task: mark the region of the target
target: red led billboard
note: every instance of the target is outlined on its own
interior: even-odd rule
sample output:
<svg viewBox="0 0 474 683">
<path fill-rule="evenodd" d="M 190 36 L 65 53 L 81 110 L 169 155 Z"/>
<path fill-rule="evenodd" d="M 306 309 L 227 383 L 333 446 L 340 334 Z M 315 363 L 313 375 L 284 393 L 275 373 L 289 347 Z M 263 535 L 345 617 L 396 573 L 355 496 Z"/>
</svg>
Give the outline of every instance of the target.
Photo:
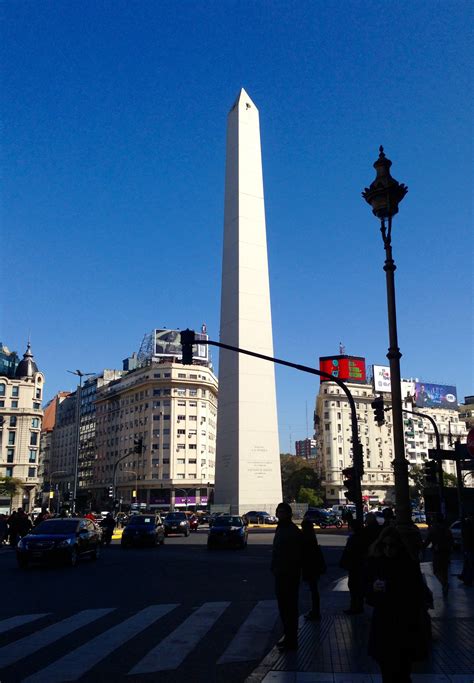
<svg viewBox="0 0 474 683">
<path fill-rule="evenodd" d="M 344 381 L 366 383 L 366 373 L 365 358 L 343 355 L 338 356 L 322 357 L 318 360 L 320 361 L 319 369 L 336 377 Z M 321 382 L 331 380 L 321 377 Z"/>
</svg>

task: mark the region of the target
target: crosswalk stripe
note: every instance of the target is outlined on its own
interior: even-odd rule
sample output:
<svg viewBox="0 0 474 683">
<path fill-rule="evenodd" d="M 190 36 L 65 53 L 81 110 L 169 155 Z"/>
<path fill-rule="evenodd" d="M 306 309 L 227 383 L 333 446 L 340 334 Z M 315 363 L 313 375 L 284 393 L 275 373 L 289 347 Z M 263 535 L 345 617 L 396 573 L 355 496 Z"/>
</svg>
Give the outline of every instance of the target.
<svg viewBox="0 0 474 683">
<path fill-rule="evenodd" d="M 113 607 L 104 609 L 95 609 L 82 611 L 72 616 L 3 647 L 0 650 L 0 668 L 9 666 L 66 636 L 78 629 L 88 624 L 113 611 Z"/>
<path fill-rule="evenodd" d="M 47 616 L 48 613 L 43 613 L 41 614 L 34 614 L 20 615 L 8 618 L 0 621 L 0 634 L 4 633 L 17 627 L 31 622 L 39 619 L 43 617 Z"/>
<path fill-rule="evenodd" d="M 270 633 L 275 623 L 278 616 L 277 602 L 274 600 L 259 601 L 242 625 L 233 639 L 223 654 L 216 663 L 219 664 L 242 661 L 249 661 L 260 658 L 263 654 Z"/>
<path fill-rule="evenodd" d="M 178 606 L 177 604 L 161 604 L 147 607 L 123 622 L 94 638 L 43 669 L 25 679 L 23 683 L 60 683 L 64 681 L 75 681 L 119 647 Z"/>
<path fill-rule="evenodd" d="M 155 647 L 130 671 L 129 675 L 148 673 L 175 669 L 179 666 L 198 643 L 206 634 L 231 602 L 210 602 L 204 604 L 189 617 L 168 636 Z"/>
</svg>

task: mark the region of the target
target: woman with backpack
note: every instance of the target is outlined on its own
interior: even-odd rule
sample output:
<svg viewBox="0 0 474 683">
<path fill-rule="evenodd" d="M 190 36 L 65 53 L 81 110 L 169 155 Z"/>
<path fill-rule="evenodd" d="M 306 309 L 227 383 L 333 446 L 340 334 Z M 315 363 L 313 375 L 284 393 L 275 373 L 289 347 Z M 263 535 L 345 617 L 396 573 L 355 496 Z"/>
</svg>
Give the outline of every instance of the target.
<svg viewBox="0 0 474 683">
<path fill-rule="evenodd" d="M 303 536 L 303 559 L 302 578 L 308 585 L 311 593 L 312 605 L 311 610 L 305 615 L 305 619 L 309 621 L 315 621 L 321 619 L 320 608 L 320 600 L 318 583 L 321 575 L 325 573 L 326 569 L 325 561 L 314 530 L 313 522 L 309 519 L 304 519 L 301 525 Z"/>
</svg>

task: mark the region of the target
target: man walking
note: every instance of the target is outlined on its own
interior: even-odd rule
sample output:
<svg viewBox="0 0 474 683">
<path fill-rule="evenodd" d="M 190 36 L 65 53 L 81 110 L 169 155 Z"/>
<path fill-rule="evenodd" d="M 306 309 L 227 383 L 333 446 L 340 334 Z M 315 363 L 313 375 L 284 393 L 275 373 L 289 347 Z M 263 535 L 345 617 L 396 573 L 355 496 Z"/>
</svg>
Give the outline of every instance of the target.
<svg viewBox="0 0 474 683">
<path fill-rule="evenodd" d="M 431 544 L 433 555 L 433 573 L 442 585 L 443 596 L 446 597 L 449 589 L 448 576 L 450 557 L 453 547 L 453 538 L 450 530 L 446 523 L 442 513 L 437 513 L 435 520 L 431 526 L 424 544 L 425 549 Z"/>
<path fill-rule="evenodd" d="M 276 515 L 278 519 L 273 545 L 271 569 L 275 578 L 275 591 L 280 615 L 283 625 L 284 635 L 277 645 L 280 650 L 285 651 L 298 649 L 298 607 L 299 587 L 303 556 L 303 538 L 302 533 L 292 521 L 292 510 L 290 504 L 282 502 L 277 506 Z"/>
</svg>

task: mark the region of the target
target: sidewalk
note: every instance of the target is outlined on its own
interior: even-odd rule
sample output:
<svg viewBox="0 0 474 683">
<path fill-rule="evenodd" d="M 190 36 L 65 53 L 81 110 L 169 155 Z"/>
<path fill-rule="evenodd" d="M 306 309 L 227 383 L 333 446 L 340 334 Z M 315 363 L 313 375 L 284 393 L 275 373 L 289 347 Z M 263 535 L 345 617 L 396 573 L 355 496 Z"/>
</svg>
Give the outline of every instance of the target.
<svg viewBox="0 0 474 683">
<path fill-rule="evenodd" d="M 370 608 L 366 608 L 366 614 L 352 617 L 344 615 L 342 611 L 348 604 L 347 579 L 341 579 L 321 592 L 323 617 L 319 623 L 313 623 L 300 619 L 300 646 L 297 653 L 281 654 L 275 646 L 248 678 L 246 683 L 381 683 L 378 666 L 367 654 L 367 644 L 370 619 Z M 413 683 L 474 683 L 474 589 L 466 587 L 454 575 L 461 572 L 461 561 L 453 561 L 451 565 L 450 590 L 448 600 L 443 600 L 441 588 L 431 571 L 431 564 L 423 563 L 422 568 L 435 599 L 435 609 L 431 610 L 433 637 L 433 646 L 430 659 L 414 665 Z"/>
</svg>

